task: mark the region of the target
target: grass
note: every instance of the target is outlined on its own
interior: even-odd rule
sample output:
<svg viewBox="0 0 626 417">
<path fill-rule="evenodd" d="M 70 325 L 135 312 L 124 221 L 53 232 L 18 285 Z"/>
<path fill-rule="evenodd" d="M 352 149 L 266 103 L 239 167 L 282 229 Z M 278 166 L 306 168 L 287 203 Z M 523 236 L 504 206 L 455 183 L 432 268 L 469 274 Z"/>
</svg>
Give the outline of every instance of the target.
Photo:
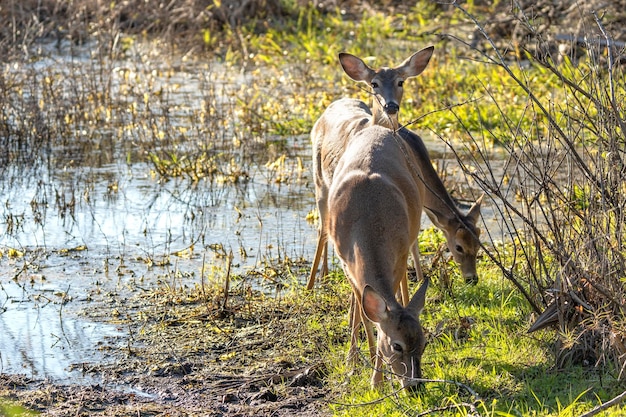
<svg viewBox="0 0 626 417">
<path fill-rule="evenodd" d="M 421 318 L 430 338 L 422 362 L 426 388 L 416 397 L 408 397 L 390 375 L 381 392 L 370 388 L 371 369 L 366 356 L 366 342 L 362 341 L 360 363 L 355 366 L 346 364 L 349 336 L 347 308 L 350 288 L 339 267 L 312 291 L 306 291 L 300 283 L 308 272 L 308 264 L 288 262 L 270 265 L 243 275 L 230 277 L 228 302 L 224 300 L 224 271 L 213 270 L 200 283 L 196 277 L 184 285 L 164 285 L 152 291 L 141 291 L 120 315 L 133 323 L 142 323 L 142 331 L 136 334 L 138 346 L 134 356 L 138 368 L 147 367 L 158 373 L 173 366 L 169 357 L 193 369 L 205 369 L 212 375 L 231 375 L 243 381 L 269 377 L 274 372 L 286 375 L 293 369 L 315 368 L 321 385 L 326 391 L 324 399 L 332 415 L 353 417 L 374 415 L 397 416 L 437 415 L 452 416 L 578 416 L 624 391 L 615 370 L 580 364 L 561 368 L 554 366 L 555 348 L 552 332 L 527 333 L 532 314 L 527 302 L 491 261 L 483 258 L 479 264 L 480 282 L 474 286 L 465 285 L 456 266 L 430 255 L 423 258 L 426 270 L 433 280 Z M 436 246 L 441 242 L 440 232 L 428 228 L 421 243 L 423 247 Z M 621 415 L 626 409 L 618 406 L 603 415 Z M 291 384 L 286 376 L 286 382 L 272 389 L 279 393 Z M 216 383 L 215 393 L 225 389 Z M 176 270 L 175 276 L 190 274 Z M 197 376 L 187 375 L 188 382 Z M 250 288 L 265 288 L 262 292 Z"/>
<path fill-rule="evenodd" d="M 33 411 L 30 411 L 22 406 L 11 401 L 7 401 L 0 397 L 0 417 L 22 417 L 35 416 L 40 414 Z"/>
<path fill-rule="evenodd" d="M 429 291 L 425 310 L 422 315 L 423 324 L 430 333 L 430 340 L 423 359 L 424 378 L 434 380 L 426 384 L 425 390 L 415 399 L 394 391 L 389 384 L 381 394 L 370 390 L 368 364 L 364 363 L 348 380 L 341 353 L 335 357 L 338 362 L 333 365 L 326 382 L 331 386 L 339 386 L 331 408 L 337 416 L 383 415 L 390 416 L 425 415 L 431 410 L 436 415 L 462 416 L 467 415 L 496 416 L 574 416 L 586 411 L 622 392 L 623 388 L 613 373 L 606 370 L 598 372 L 591 364 L 559 369 L 553 366 L 554 354 L 550 333 L 527 334 L 530 313 L 527 303 L 493 265 L 484 260 L 479 267 L 480 283 L 476 286 L 465 286 L 460 277 L 456 277 L 451 289 L 441 287 L 438 278 Z M 617 408 L 612 415 L 620 415 L 624 409 Z"/>
</svg>

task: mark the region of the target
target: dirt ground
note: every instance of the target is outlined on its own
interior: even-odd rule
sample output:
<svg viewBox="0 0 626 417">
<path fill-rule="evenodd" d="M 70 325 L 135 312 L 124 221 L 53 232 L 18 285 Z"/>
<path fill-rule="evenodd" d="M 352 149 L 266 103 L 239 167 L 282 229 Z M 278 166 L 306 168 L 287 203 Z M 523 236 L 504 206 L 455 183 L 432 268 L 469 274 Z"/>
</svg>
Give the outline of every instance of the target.
<svg viewBox="0 0 626 417">
<path fill-rule="evenodd" d="M 332 318 L 346 314 L 340 296 L 321 289 L 314 294 L 297 291 L 290 295 L 254 290 L 266 278 L 258 274 L 252 278 L 238 278 L 225 300 L 223 288 L 195 283 L 177 288 L 158 284 L 152 290 L 136 287 L 126 294 L 119 293 L 111 299 L 111 293 L 91 297 L 78 314 L 89 321 L 115 322 L 126 334 L 99 342 L 96 348 L 103 353 L 103 363 L 83 363 L 73 365 L 74 370 L 96 382 L 88 385 L 63 384 L 16 375 L 0 374 L 0 397 L 50 416 L 319 416 L 329 414 L 328 400 L 332 397 L 330 389 L 323 384 L 325 346 L 331 334 L 317 306 L 322 306 L 321 311 L 333 310 Z M 308 331 L 305 325 L 308 316 L 320 324 L 317 331 Z"/>
<path fill-rule="evenodd" d="M 150 395 L 142 394 L 106 387 L 102 385 L 83 386 L 77 385 L 59 385 L 44 381 L 35 381 L 22 376 L 0 375 L 0 393 L 5 397 L 16 400 L 34 410 L 38 410 L 49 416 L 91 416 L 95 415 L 118 416 L 316 416 L 329 415 L 325 409 L 325 392 L 316 376 L 307 368 L 298 373 L 292 371 L 281 374 L 248 376 L 210 375 L 210 371 L 202 370 L 198 372 L 188 369 L 186 375 L 182 366 L 171 375 L 158 375 L 151 373 L 144 375 L 127 375 L 123 379 L 140 384 Z M 124 364 L 120 363 L 117 372 L 124 372 Z"/>
</svg>

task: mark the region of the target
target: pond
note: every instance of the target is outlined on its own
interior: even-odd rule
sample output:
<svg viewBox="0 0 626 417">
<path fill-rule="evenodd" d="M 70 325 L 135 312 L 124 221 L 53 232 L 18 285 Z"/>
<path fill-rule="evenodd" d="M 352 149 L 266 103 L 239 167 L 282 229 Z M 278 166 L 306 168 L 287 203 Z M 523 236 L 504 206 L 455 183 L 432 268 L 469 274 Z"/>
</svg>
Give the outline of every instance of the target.
<svg viewBox="0 0 626 417">
<path fill-rule="evenodd" d="M 87 365 L 108 360 L 113 349 L 124 345 L 130 336 L 122 321 L 115 318 L 116 305 L 131 297 L 131 289 L 153 287 L 172 271 L 180 272 L 187 283 L 198 282 L 204 275 L 221 274 L 230 266 L 236 275 L 279 262 L 312 260 L 317 236 L 316 225 L 307 218 L 315 206 L 311 167 L 311 148 L 308 134 L 279 138 L 256 136 L 248 130 L 236 130 L 245 122 L 235 99 L 251 82 L 244 73 L 233 76 L 217 63 L 207 67 L 157 62 L 146 54 L 141 61 L 95 61 L 87 49 L 72 53 L 48 47 L 44 57 L 27 64 L 6 65 L 3 77 L 24 83 L 24 88 L 3 93 L 13 105 L 4 104 L 6 141 L 24 141 L 6 161 L 0 181 L 0 250 L 0 373 L 15 373 L 62 382 L 95 382 L 80 370 Z M 163 176 L 159 169 L 174 166 L 173 160 L 186 152 L 212 161 L 217 167 L 208 174 Z M 436 140 L 427 140 L 427 145 L 440 160 L 440 165 L 455 171 L 455 161 L 446 161 L 445 146 Z M 37 101 L 33 113 L 21 120 L 14 109 L 27 109 L 31 101 Z M 486 203 L 482 217 L 495 228 L 493 212 Z M 169 165 L 147 162 L 147 155 L 160 155 Z M 232 145 L 248 134 L 254 136 L 248 144 Z M 104 107 L 95 98 L 101 93 L 109 98 Z M 42 143 L 37 141 L 43 132 L 53 138 Z M 108 305 L 107 311 L 84 313 Z M 29 129 L 33 136 L 19 136 Z M 431 226 L 424 215 L 423 227 Z"/>
<path fill-rule="evenodd" d="M 307 187 L 271 186 L 253 179 L 241 185 L 214 187 L 207 183 L 187 184 L 183 181 L 170 181 L 160 184 L 153 179 L 132 172 L 146 172 L 150 169 L 142 164 L 135 164 L 120 173 L 117 166 L 105 166 L 91 172 L 90 202 L 76 201 L 71 214 L 64 215 L 51 204 L 40 201 L 38 206 L 45 206 L 40 217 L 34 213 L 33 204 L 43 194 L 50 195 L 72 186 L 72 176 L 53 177 L 44 185 L 27 182 L 5 184 L 4 219 L 18 217 L 10 233 L 4 232 L 0 238 L 1 248 L 10 248 L 0 260 L 0 273 L 3 277 L 0 295 L 0 348 L 3 372 L 19 372 L 42 378 L 62 379 L 68 377 L 68 366 L 103 359 L 95 347 L 120 335 L 116 326 L 86 321 L 79 316 L 80 301 L 90 301 L 101 293 L 123 291 L 127 279 L 144 279 L 146 287 L 156 284 L 157 276 L 167 268 L 179 268 L 199 275 L 205 266 L 226 268 L 231 253 L 234 273 L 241 273 L 279 259 L 305 259 L 311 256 L 317 232 L 315 226 L 306 220 L 306 215 L 314 206 L 313 191 Z M 112 197 L 108 180 L 109 174 L 118 178 L 119 189 Z M 133 270 L 130 274 L 120 270 L 123 265 Z"/>
</svg>

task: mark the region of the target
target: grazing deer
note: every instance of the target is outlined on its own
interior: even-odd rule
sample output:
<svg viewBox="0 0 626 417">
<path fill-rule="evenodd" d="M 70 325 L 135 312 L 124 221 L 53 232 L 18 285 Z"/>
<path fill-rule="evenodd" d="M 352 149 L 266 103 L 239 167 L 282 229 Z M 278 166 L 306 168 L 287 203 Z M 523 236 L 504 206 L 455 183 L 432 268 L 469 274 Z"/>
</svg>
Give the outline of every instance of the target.
<svg viewBox="0 0 626 417">
<path fill-rule="evenodd" d="M 402 139 L 389 129 L 379 126 L 370 126 L 356 133 L 345 149 L 338 163 L 328 196 L 327 231 L 352 287 L 355 303 L 351 303 L 352 331 L 350 357 L 354 358 L 357 350 L 356 342 L 359 323 L 364 323 L 374 369 L 371 385 L 378 386 L 382 381 L 382 365 L 385 361 L 400 379 L 403 387 L 416 387 L 413 378 L 421 378 L 421 359 L 426 342 L 418 316 L 424 306 L 428 280 L 424 280 L 421 286 L 406 307 L 398 302 L 395 295 L 406 276 L 406 266 L 409 253 L 419 233 L 423 203 L 426 188 L 421 171 L 417 169 L 419 156 L 402 144 Z M 371 323 L 377 327 L 378 338 L 375 343 Z"/>
<path fill-rule="evenodd" d="M 430 46 L 414 54 L 395 68 L 382 68 L 375 70 L 366 65 L 360 58 L 346 53 L 340 53 L 339 59 L 343 69 L 353 80 L 366 82 L 372 87 L 373 93 L 372 111 L 363 101 L 352 99 L 343 99 L 333 102 L 315 124 L 311 133 L 314 156 L 313 161 L 316 192 L 316 200 L 320 217 L 319 235 L 315 257 L 307 288 L 310 289 L 314 286 L 315 276 L 321 258 L 323 255 L 322 277 L 328 274 L 326 220 L 328 192 L 337 163 L 354 134 L 368 126 L 377 125 L 385 126 L 394 130 L 398 128 L 398 114 L 403 92 L 403 84 L 406 79 L 419 75 L 426 67 L 432 55 L 434 47 Z"/>
<path fill-rule="evenodd" d="M 475 284 L 479 281 L 476 269 L 476 258 L 481 245 L 479 240 L 480 230 L 477 226 L 480 215 L 480 208 L 484 194 L 472 205 L 466 214 L 460 212 L 432 165 L 427 149 L 419 135 L 402 127 L 397 133 L 411 149 L 415 156 L 426 186 L 423 203 L 423 208 L 432 223 L 443 232 L 446 239 L 448 248 L 454 259 L 459 265 L 463 276 L 466 282 Z M 416 241 L 411 250 L 417 269 L 419 264 L 419 247 Z M 417 270 L 418 277 L 422 279 L 421 270 Z"/>
<path fill-rule="evenodd" d="M 479 217 L 481 197 L 472 207 L 467 215 L 463 215 L 456 208 L 431 164 L 427 151 L 420 137 L 405 128 L 396 132 L 380 126 L 369 126 L 354 134 L 353 140 L 349 141 L 337 165 L 328 196 L 327 231 L 353 289 L 353 299 L 357 301 L 351 305 L 352 337 L 349 357 L 356 357 L 359 322 L 364 324 L 374 368 L 371 385 L 376 386 L 382 382 L 382 364 L 388 363 L 403 385 L 415 393 L 416 378 L 421 378 L 421 359 L 425 346 L 425 338 L 419 320 L 419 315 L 424 306 L 429 279 L 425 279 L 409 303 L 400 304 L 395 297 L 401 285 L 406 284 L 406 265 L 409 253 L 414 251 L 421 224 L 422 208 L 445 230 L 450 230 L 446 236 L 449 242 L 457 240 L 464 242 L 453 252 L 465 267 L 463 256 L 469 254 L 467 269 L 475 271 L 475 255 L 479 247 L 478 236 L 480 232 L 475 225 Z M 373 335 L 372 322 L 377 328 L 377 343 Z M 417 263 L 419 254 L 413 254 Z M 421 270 L 418 262 L 415 269 Z"/>
</svg>

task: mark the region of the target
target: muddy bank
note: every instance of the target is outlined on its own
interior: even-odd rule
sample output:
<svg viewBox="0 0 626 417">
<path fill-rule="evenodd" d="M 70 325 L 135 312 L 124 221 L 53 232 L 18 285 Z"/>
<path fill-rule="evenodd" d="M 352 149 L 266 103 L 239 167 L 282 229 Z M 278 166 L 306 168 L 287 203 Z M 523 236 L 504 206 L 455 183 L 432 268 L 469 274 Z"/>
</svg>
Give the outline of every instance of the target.
<svg viewBox="0 0 626 417">
<path fill-rule="evenodd" d="M 256 379 L 249 377 L 214 376 L 213 378 L 165 377 L 144 377 L 147 385 L 156 393 L 149 395 L 96 385 L 90 386 L 52 384 L 44 381 L 34 381 L 22 376 L 0 375 L 0 384 L 3 397 L 17 400 L 31 409 L 41 411 L 44 415 L 59 416 L 90 416 L 94 415 L 113 416 L 156 416 L 160 415 L 175 416 L 290 416 L 295 414 L 305 416 L 317 416 L 330 415 L 324 408 L 324 389 L 299 385 L 299 378 L 292 378 L 290 383 L 276 383 L 276 378 L 282 378 L 278 374 L 271 377 L 259 375 Z"/>
<path fill-rule="evenodd" d="M 277 275 L 304 271 L 304 267 L 294 263 L 255 271 L 248 276 L 229 276 L 230 296 L 224 297 L 225 280 L 215 283 L 163 274 L 160 284 L 150 289 L 136 286 L 118 298 L 110 292 L 103 298 L 94 297 L 76 311 L 89 320 L 113 323 L 124 336 L 105 337 L 97 349 L 103 353 L 101 361 L 74 363 L 71 372 L 93 382 L 89 383 L 61 383 L 18 375 L 0 375 L 0 397 L 17 401 L 32 409 L 52 416 L 131 415 L 209 416 L 235 415 L 327 415 L 333 390 L 323 383 L 326 365 L 336 355 L 328 351 L 329 344 L 347 340 L 347 326 L 334 330 L 346 316 L 344 302 L 346 289 L 343 285 L 327 286 L 310 293 L 282 284 L 272 292 L 255 289 L 276 282 Z"/>
</svg>

